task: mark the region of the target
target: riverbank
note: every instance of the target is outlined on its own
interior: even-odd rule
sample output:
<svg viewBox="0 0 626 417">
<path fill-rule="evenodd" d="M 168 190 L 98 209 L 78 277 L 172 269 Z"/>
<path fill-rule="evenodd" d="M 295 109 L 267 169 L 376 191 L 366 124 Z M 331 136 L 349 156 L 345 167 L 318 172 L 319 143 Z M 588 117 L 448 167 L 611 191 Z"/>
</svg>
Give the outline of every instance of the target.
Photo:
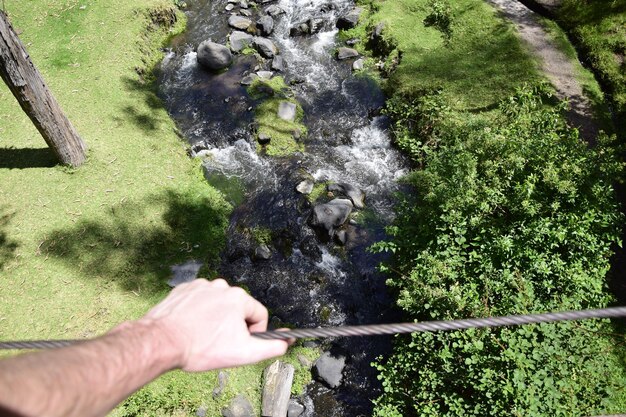
<svg viewBox="0 0 626 417">
<path fill-rule="evenodd" d="M 606 287 L 611 248 L 618 240 L 622 219 L 612 184 L 622 173 L 613 142 L 601 134 L 593 150 L 565 122 L 565 108 L 554 97 L 555 90 L 547 84 L 529 88 L 545 80 L 537 60 L 523 47 L 512 25 L 484 1 L 407 0 L 394 2 L 368 2 L 372 10 L 360 27 L 346 34 L 346 39 L 356 35 L 374 56 L 372 61 L 388 75 L 387 90 L 390 96 L 385 112 L 393 118 L 396 143 L 412 158 L 416 169 L 403 179 L 413 189 L 403 197 L 395 223 L 387 229 L 392 238 L 373 247 L 375 251 L 393 253 L 393 260 L 381 267 L 389 273 L 388 282 L 408 320 L 449 319 L 605 306 L 614 300 Z M 375 416 L 391 417 L 406 415 L 463 416 L 556 415 L 560 414 L 591 415 L 623 412 L 626 401 L 622 391 L 625 383 L 623 337 L 610 335 L 613 329 L 608 322 L 585 322 L 578 325 L 564 324 L 472 332 L 415 335 L 397 338 L 393 355 L 376 363 L 385 392 L 376 402 Z"/>
<path fill-rule="evenodd" d="M 231 208 L 219 192 L 205 183 L 199 161 L 188 158 L 186 146 L 157 96 L 151 80 L 151 69 L 161 58 L 163 41 L 184 28 L 184 16 L 172 8 L 172 2 L 155 0 L 121 1 L 6 1 L 9 17 L 58 101 L 89 147 L 88 163 L 76 170 L 58 166 L 52 154 L 4 84 L 0 87 L 0 332 L 3 339 L 96 337 L 121 321 L 137 318 L 166 295 L 171 266 L 194 258 L 205 263 L 200 276 L 213 276 L 224 244 L 224 234 Z M 223 393 L 215 399 L 212 390 L 218 386 L 217 373 L 197 374 L 170 373 L 131 398 L 112 415 L 193 415 L 200 406 L 213 416 L 237 394 L 246 394 L 253 404 L 260 404 L 260 384 L 264 364 L 229 371 L 229 380 Z M 295 363 L 299 387 L 303 385 L 296 349 L 286 360 Z"/>
</svg>

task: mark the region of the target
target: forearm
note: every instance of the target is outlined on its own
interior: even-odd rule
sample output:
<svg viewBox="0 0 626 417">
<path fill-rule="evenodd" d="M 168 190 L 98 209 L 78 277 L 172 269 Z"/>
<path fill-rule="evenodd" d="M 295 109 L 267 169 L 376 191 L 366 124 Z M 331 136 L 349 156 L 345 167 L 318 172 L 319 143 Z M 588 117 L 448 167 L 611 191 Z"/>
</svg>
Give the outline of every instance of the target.
<svg viewBox="0 0 626 417">
<path fill-rule="evenodd" d="M 170 337 L 166 332 L 162 332 L 154 322 L 144 319 L 139 321 L 124 323 L 103 337 L 65 349 L 24 355 L 10 360 L 0 362 L 0 405 L 16 414 L 26 416 L 103 416 L 117 404 L 141 386 L 162 374 L 180 365 L 180 355 L 171 347 L 176 345 L 165 338 Z"/>
</svg>

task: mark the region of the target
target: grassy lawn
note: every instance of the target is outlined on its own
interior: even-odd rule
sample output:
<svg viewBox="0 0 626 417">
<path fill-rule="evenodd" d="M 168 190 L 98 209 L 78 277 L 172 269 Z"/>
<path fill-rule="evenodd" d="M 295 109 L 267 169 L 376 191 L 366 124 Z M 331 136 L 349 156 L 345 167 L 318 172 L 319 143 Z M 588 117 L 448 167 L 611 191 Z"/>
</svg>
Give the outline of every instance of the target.
<svg viewBox="0 0 626 417">
<path fill-rule="evenodd" d="M 401 52 L 400 64 L 390 77 L 388 89 L 396 94 L 413 94 L 422 90 L 441 89 L 450 105 L 456 110 L 478 111 L 491 107 L 514 91 L 516 87 L 525 82 L 533 82 L 539 79 L 536 65 L 517 39 L 513 27 L 497 16 L 496 11 L 484 1 L 472 0 L 449 1 L 452 37 L 446 43 L 441 31 L 433 26 L 426 27 L 424 20 L 432 11 L 431 2 L 426 0 L 399 0 L 395 1 L 377 1 L 373 3 L 374 12 L 367 18 L 371 28 L 382 21 L 386 25 L 382 35 Z"/>
<path fill-rule="evenodd" d="M 77 338 L 97 336 L 123 320 L 137 318 L 168 293 L 169 266 L 190 259 L 204 260 L 203 276 L 211 276 L 224 242 L 224 232 L 231 208 L 221 194 L 204 182 L 199 163 L 188 158 L 184 143 L 149 83 L 137 74 L 159 60 L 158 48 L 171 33 L 150 23 L 169 10 L 170 4 L 162 0 L 110 1 L 82 0 L 6 0 L 6 6 L 12 22 L 60 104 L 89 147 L 88 163 L 76 170 L 60 166 L 7 88 L 0 84 L 0 335 L 1 339 L 53 338 Z M 175 372 L 153 383 L 113 415 L 193 415 L 199 405 L 207 406 L 207 415 L 217 415 L 220 408 L 237 393 L 245 393 L 258 405 L 262 364 L 230 371 L 229 387 L 221 398 L 213 401 L 211 393 L 216 384 L 216 373 L 189 375 Z M 170 32 L 182 29 L 184 24 L 181 14 Z M 297 366 L 300 384 L 310 376 Z M 295 352 L 287 359 L 296 364 Z"/>
</svg>

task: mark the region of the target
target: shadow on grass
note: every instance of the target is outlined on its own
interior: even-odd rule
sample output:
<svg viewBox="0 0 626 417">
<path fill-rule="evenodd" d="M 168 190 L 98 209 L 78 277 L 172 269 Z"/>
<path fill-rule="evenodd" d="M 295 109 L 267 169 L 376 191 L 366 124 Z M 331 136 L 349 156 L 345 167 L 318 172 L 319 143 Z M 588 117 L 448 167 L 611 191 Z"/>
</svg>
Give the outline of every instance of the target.
<svg viewBox="0 0 626 417">
<path fill-rule="evenodd" d="M 164 105 L 162 101 L 156 94 L 156 85 L 154 81 L 142 81 L 138 79 L 133 79 L 129 77 L 124 77 L 122 81 L 127 91 L 140 94 L 148 110 L 146 111 L 130 105 L 122 108 L 120 117 L 114 117 L 115 120 L 121 123 L 125 123 L 129 122 L 134 124 L 145 132 L 152 133 L 158 129 L 163 121 L 162 117 L 155 116 L 155 111 L 163 109 Z"/>
<path fill-rule="evenodd" d="M 126 290 L 139 292 L 148 295 L 167 288 L 166 282 L 170 275 L 170 266 L 191 259 L 202 260 L 205 264 L 202 274 L 210 273 L 217 265 L 224 240 L 224 231 L 228 222 L 229 207 L 218 195 L 200 187 L 185 191 L 167 191 L 151 196 L 143 201 L 124 203 L 113 208 L 99 220 L 84 220 L 64 229 L 58 230 L 47 236 L 41 249 L 42 254 L 61 259 L 87 277 L 115 282 Z"/>
<path fill-rule="evenodd" d="M 530 82 L 535 79 L 534 70 L 535 66 L 530 56 L 522 48 L 515 34 L 507 24 L 500 22 L 488 33 L 470 34 L 458 33 L 453 35 L 451 47 L 439 47 L 425 52 L 420 46 L 404 51 L 403 63 L 392 77 L 392 82 L 410 93 L 411 87 L 416 91 L 425 88 L 439 87 L 456 98 L 461 97 L 467 101 L 460 106 L 464 110 L 492 109 L 499 102 L 514 92 L 515 88 L 525 81 Z M 412 56 L 422 58 L 415 60 L 408 59 Z"/>
<path fill-rule="evenodd" d="M 12 258 L 14 253 L 18 246 L 16 242 L 9 239 L 7 235 L 3 230 L 8 224 L 13 216 L 13 213 L 6 213 L 6 208 L 0 206 L 0 271 L 4 268 L 5 263 L 7 262 Z"/>
<path fill-rule="evenodd" d="M 4 168 L 13 169 L 42 168 L 48 168 L 57 165 L 59 162 L 53 151 L 49 148 L 22 148 L 18 149 L 14 148 L 0 148 L 0 169 Z"/>
</svg>

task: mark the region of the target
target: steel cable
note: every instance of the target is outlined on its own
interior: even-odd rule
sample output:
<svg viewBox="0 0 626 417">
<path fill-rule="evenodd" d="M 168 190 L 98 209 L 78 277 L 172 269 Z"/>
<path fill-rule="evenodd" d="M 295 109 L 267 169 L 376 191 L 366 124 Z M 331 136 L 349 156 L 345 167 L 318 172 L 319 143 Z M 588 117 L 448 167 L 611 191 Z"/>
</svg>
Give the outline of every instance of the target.
<svg viewBox="0 0 626 417">
<path fill-rule="evenodd" d="M 557 312 L 484 318 L 404 323 L 311 328 L 277 330 L 255 333 L 252 335 L 264 340 L 278 339 L 289 339 L 366 336 L 396 334 L 428 331 L 429 332 L 494 327 L 509 326 L 599 318 L 609 318 L 626 317 L 626 307 L 614 307 L 610 308 Z M 87 339 L 82 340 L 40 340 L 0 342 L 0 350 L 15 349 L 47 349 L 63 347 L 86 341 Z"/>
</svg>

